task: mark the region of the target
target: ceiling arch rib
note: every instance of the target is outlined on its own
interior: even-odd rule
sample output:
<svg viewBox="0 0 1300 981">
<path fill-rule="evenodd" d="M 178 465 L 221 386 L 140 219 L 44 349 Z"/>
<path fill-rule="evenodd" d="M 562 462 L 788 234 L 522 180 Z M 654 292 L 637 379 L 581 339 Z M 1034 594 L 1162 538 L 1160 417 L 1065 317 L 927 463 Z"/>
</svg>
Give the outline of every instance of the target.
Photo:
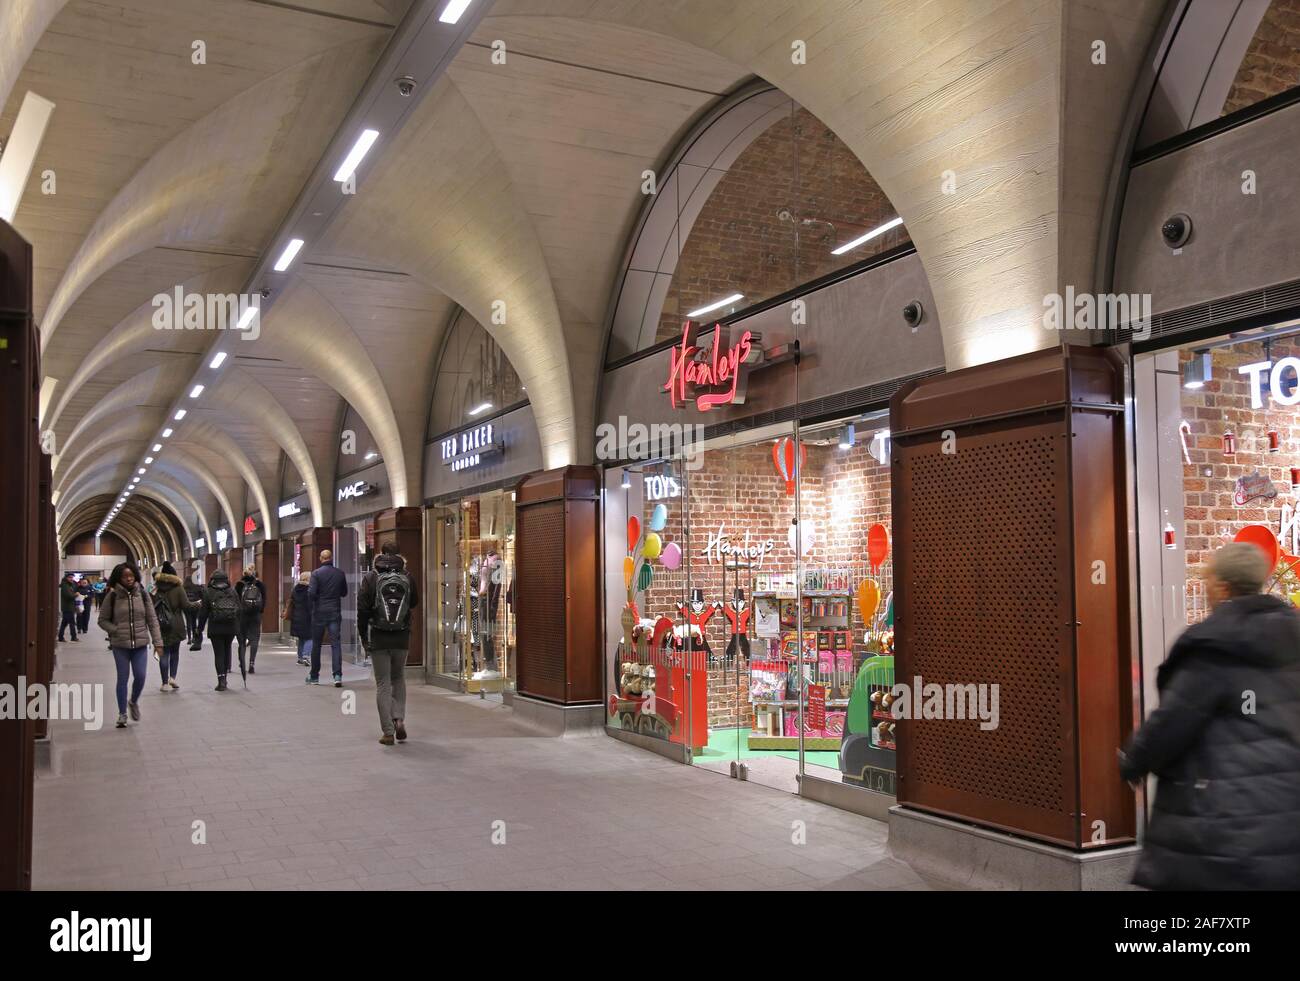
<svg viewBox="0 0 1300 981">
<path fill-rule="evenodd" d="M 97 431 L 94 441 L 81 448 L 74 457 L 66 452 L 58 458 L 53 475 L 56 493 L 63 494 L 74 478 L 87 467 L 99 462 L 112 462 L 116 465 L 129 466 L 156 427 L 160 414 L 146 410 L 134 410 L 120 413 L 113 421 Z"/>
<path fill-rule="evenodd" d="M 186 432 L 186 440 L 175 445 L 182 446 L 202 445 L 208 451 L 214 452 L 232 464 L 252 494 L 257 508 L 262 512 L 266 538 L 278 537 L 278 523 L 276 511 L 272 509 L 261 477 L 246 454 L 227 433 L 208 419 L 204 419 L 193 424 Z M 242 532 L 243 523 L 241 514 L 240 527 Z"/>
<path fill-rule="evenodd" d="M 17 79 L 50 23 L 68 0 L 8 0 L 0 9 L 0 107 L 4 106 Z"/>
<path fill-rule="evenodd" d="M 205 543 L 214 542 L 213 525 L 206 510 L 195 497 L 189 488 L 169 474 L 154 468 L 139 487 L 147 487 L 161 495 L 170 494 L 188 506 L 195 515 L 195 530 L 202 530 Z"/>
<path fill-rule="evenodd" d="M 176 533 L 176 529 L 167 513 L 146 493 L 138 491 L 132 495 L 134 499 L 134 510 L 144 512 L 150 515 L 154 520 L 153 526 L 156 532 L 159 528 L 166 533 L 165 538 L 161 543 L 164 547 L 165 555 L 179 561 L 184 555 L 180 538 Z"/>
<path fill-rule="evenodd" d="M 56 518 L 65 514 L 82 501 L 101 491 L 100 483 L 105 485 L 102 489 L 116 498 L 118 490 L 129 477 L 129 465 L 124 463 L 119 459 L 101 461 L 98 465 L 93 466 L 70 478 L 67 484 L 60 493 L 56 511 Z"/>
<path fill-rule="evenodd" d="M 74 458 L 70 453 L 83 437 L 99 439 L 104 429 L 124 413 L 135 413 L 152 416 L 153 426 L 140 434 L 143 440 L 155 431 L 162 418 L 162 408 L 158 407 L 164 392 L 175 387 L 175 383 L 183 379 L 182 366 L 164 362 L 147 369 L 127 379 L 102 398 L 78 420 L 67 437 L 57 447 L 58 452 L 52 460 L 54 472 L 58 475 L 61 465 Z"/>
<path fill-rule="evenodd" d="M 215 499 L 230 531 L 229 547 L 236 547 L 241 543 L 242 521 L 236 522 L 236 512 L 231 503 L 228 493 L 214 473 L 191 452 L 179 445 L 173 445 L 165 456 L 154 465 L 154 470 L 161 470 L 182 479 L 186 472 L 199 479 Z"/>
<path fill-rule="evenodd" d="M 133 522 L 141 540 L 148 544 L 151 551 L 160 554 L 167 552 L 167 538 L 175 540 L 175 530 L 160 512 L 152 511 L 146 504 L 137 504 L 132 500 L 119 513 L 118 517 L 125 518 Z M 97 530 L 116 499 L 104 493 L 104 489 L 111 485 L 102 480 L 86 488 L 87 494 L 80 505 L 71 506 L 66 517 L 57 522 L 60 529 L 77 528 L 80 520 L 91 523 L 91 530 Z M 64 531 L 64 536 L 70 540 L 71 535 L 77 533 Z"/>
</svg>

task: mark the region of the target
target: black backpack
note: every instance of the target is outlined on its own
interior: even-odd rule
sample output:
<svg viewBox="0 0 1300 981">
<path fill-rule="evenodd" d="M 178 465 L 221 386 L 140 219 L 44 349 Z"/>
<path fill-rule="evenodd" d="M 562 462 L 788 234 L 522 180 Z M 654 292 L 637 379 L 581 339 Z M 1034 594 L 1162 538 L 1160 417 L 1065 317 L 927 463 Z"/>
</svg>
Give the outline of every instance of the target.
<svg viewBox="0 0 1300 981">
<path fill-rule="evenodd" d="M 160 632 L 164 636 L 172 630 L 172 613 L 171 609 L 162 593 L 156 593 L 153 598 L 153 603 Z"/>
<path fill-rule="evenodd" d="M 245 581 L 239 593 L 240 607 L 243 612 L 249 614 L 260 613 L 264 607 L 264 603 L 261 589 L 256 581 Z"/>
<path fill-rule="evenodd" d="M 404 572 L 395 570 L 378 572 L 375 587 L 375 611 L 370 628 L 388 632 L 401 632 L 409 629 L 410 617 L 410 579 Z"/>
<path fill-rule="evenodd" d="M 219 589 L 214 587 L 210 589 L 209 605 L 211 622 L 220 625 L 232 625 L 236 623 L 240 607 L 239 599 L 230 587 Z"/>
</svg>

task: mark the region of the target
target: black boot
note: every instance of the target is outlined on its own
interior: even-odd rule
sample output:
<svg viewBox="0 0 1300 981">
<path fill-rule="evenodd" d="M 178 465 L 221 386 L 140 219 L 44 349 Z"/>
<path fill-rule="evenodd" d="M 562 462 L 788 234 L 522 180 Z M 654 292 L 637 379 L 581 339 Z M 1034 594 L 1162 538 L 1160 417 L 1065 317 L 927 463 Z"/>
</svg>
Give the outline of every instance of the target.
<svg viewBox="0 0 1300 981">
<path fill-rule="evenodd" d="M 227 683 L 225 675 L 218 675 L 218 683 L 215 690 L 219 692 L 227 690 Z"/>
</svg>

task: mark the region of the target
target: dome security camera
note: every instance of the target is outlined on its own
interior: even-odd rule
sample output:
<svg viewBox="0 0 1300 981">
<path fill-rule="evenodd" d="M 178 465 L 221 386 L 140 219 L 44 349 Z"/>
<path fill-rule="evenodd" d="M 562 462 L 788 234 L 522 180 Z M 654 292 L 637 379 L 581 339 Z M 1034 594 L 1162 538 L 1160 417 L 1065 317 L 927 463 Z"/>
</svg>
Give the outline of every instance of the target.
<svg viewBox="0 0 1300 981">
<path fill-rule="evenodd" d="M 1192 233 L 1192 219 L 1187 215 L 1179 212 L 1165 220 L 1161 227 L 1161 235 L 1166 245 L 1172 249 L 1180 248 L 1189 240 Z"/>
<path fill-rule="evenodd" d="M 902 313 L 904 321 L 912 330 L 916 330 L 923 319 L 924 315 L 924 311 L 922 303 L 918 300 L 913 300 L 904 306 Z"/>
<path fill-rule="evenodd" d="M 413 93 L 417 85 L 416 79 L 411 76 L 407 75 L 396 79 L 395 83 L 399 92 L 402 97 L 409 98 Z"/>
</svg>

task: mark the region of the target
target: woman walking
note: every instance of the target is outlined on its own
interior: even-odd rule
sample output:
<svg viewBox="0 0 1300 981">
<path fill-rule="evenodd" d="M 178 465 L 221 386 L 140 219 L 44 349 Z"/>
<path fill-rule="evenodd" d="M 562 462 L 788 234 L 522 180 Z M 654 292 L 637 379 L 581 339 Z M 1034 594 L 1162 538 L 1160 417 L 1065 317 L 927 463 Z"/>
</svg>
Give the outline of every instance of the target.
<svg viewBox="0 0 1300 981">
<path fill-rule="evenodd" d="M 212 574 L 202 601 L 203 614 L 206 619 L 208 636 L 213 646 L 215 667 L 218 680 L 215 691 L 224 691 L 228 690 L 227 675 L 230 669 L 232 644 L 238 631 L 239 619 L 239 599 L 231 585 L 228 575 L 219 570 Z"/>
<path fill-rule="evenodd" d="M 294 587 L 282 613 L 282 619 L 290 623 L 290 634 L 297 640 L 297 664 L 309 666 L 312 640 L 311 631 L 311 613 L 309 601 L 309 589 L 310 573 L 302 572 L 297 583 Z"/>
<path fill-rule="evenodd" d="M 162 682 L 160 691 L 165 692 L 178 690 L 177 675 L 179 664 L 181 643 L 189 637 L 188 620 L 200 606 L 202 602 L 191 602 L 184 585 L 170 562 L 164 562 L 155 580 L 155 609 L 159 614 L 160 626 L 163 642 L 163 654 L 159 661 Z M 165 609 L 166 616 L 161 615 Z"/>
<path fill-rule="evenodd" d="M 157 658 L 162 656 L 162 640 L 153 603 L 140 583 L 139 569 L 131 563 L 122 563 L 113 568 L 106 591 L 106 598 L 98 616 L 98 625 L 106 632 L 115 661 L 117 676 L 116 693 L 119 712 L 117 728 L 126 728 L 128 710 L 133 721 L 140 721 L 138 699 L 145 685 L 146 653 L 151 642 Z M 128 681 L 133 675 L 133 683 L 128 701 Z"/>
</svg>

